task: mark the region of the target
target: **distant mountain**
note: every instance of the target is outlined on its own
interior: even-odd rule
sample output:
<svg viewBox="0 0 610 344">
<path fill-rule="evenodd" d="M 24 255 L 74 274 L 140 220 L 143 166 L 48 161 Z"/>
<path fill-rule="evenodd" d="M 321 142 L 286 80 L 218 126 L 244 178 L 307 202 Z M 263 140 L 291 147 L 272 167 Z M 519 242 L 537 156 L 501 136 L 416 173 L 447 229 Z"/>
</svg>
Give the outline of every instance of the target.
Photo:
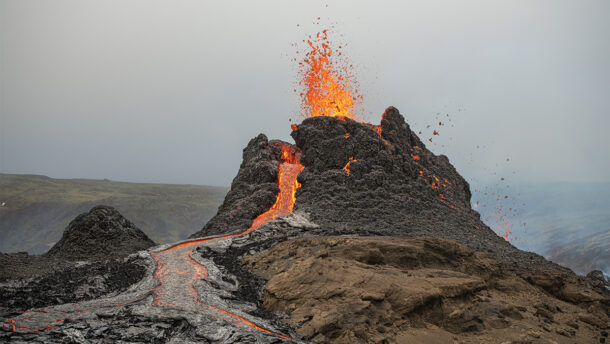
<svg viewBox="0 0 610 344">
<path fill-rule="evenodd" d="M 546 252 L 545 255 L 548 259 L 572 269 L 579 274 L 586 274 L 593 270 L 602 270 L 606 275 L 610 275 L 610 229 L 606 231 L 594 234 L 565 245 L 558 246 Z"/>
<path fill-rule="evenodd" d="M 499 233 L 509 228 L 513 233 L 508 237 L 514 245 L 521 249 L 538 253 L 553 261 L 569 267 L 580 274 L 585 274 L 594 269 L 610 273 L 610 261 L 608 252 L 610 252 L 610 183 L 561 182 L 537 183 L 517 183 L 500 182 L 482 187 L 473 187 L 473 206 L 478 201 L 477 209 L 486 223 Z M 499 222 L 500 215 L 504 213 L 508 214 Z M 497 214 L 501 207 L 501 214 Z M 504 199 L 505 194 L 508 198 Z"/>
<path fill-rule="evenodd" d="M 112 206 L 141 229 L 153 240 L 158 243 L 173 242 L 184 238 L 200 228 L 215 214 L 227 191 L 225 187 L 187 185 L 151 184 L 129 183 L 104 180 L 70 179 L 55 179 L 43 176 L 29 175 L 0 174 L 0 252 L 6 253 L 24 251 L 31 253 L 44 253 L 56 242 L 60 239 L 64 230 L 70 221 L 80 214 L 88 211 L 95 206 L 100 204 Z"/>
</svg>

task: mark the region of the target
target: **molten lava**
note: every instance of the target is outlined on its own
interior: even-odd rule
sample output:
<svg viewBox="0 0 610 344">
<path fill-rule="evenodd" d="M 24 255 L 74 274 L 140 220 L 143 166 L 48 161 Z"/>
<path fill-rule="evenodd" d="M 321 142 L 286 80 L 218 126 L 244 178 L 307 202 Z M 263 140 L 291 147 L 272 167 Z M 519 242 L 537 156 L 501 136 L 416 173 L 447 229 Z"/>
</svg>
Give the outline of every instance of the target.
<svg viewBox="0 0 610 344">
<path fill-rule="evenodd" d="M 182 303 L 186 301 L 190 304 L 182 307 L 204 306 L 219 313 L 229 321 L 238 322 L 238 326 L 245 325 L 257 330 L 284 338 L 288 337 L 263 328 L 240 316 L 218 307 L 202 302 L 200 296 L 195 287 L 195 283 L 208 276 L 208 269 L 191 257 L 194 245 L 204 242 L 243 235 L 257 229 L 265 223 L 278 217 L 285 216 L 292 212 L 296 199 L 295 194 L 300 185 L 297 180 L 298 174 L 303 170 L 304 166 L 300 164 L 299 154 L 289 144 L 281 144 L 280 165 L 278 171 L 278 185 L 280 189 L 276 201 L 269 210 L 255 218 L 250 227 L 243 232 L 216 237 L 194 240 L 181 243 L 152 254 L 157 266 L 154 276 L 160 283 L 155 289 L 154 306 L 175 307 L 177 302 Z M 186 284 L 189 288 L 183 288 Z"/>
<path fill-rule="evenodd" d="M 299 62 L 299 72 L 301 79 L 298 85 L 304 89 L 300 94 L 305 117 L 326 116 L 356 118 L 354 110 L 355 103 L 363 97 L 358 96 L 350 71 L 353 66 L 345 63 L 343 67 L 339 66 L 334 54 L 337 52 L 333 50 L 328 39 L 327 30 L 324 30 L 311 37 L 306 41 L 309 51 L 302 62 Z M 341 56 L 340 51 L 336 56 Z"/>
<path fill-rule="evenodd" d="M 297 189 L 301 186 L 297 179 L 298 174 L 305 168 L 299 162 L 299 158 L 296 152 L 292 150 L 290 146 L 286 145 L 281 146 L 282 151 L 280 160 L 280 164 L 278 172 L 278 184 L 280 191 L 274 204 L 268 211 L 258 216 L 253 222 L 249 229 L 242 233 L 243 234 L 255 230 L 263 224 L 275 218 L 285 216 L 292 212 L 296 199 L 295 195 Z"/>
<path fill-rule="evenodd" d="M 343 168 L 343 169 L 347 174 L 348 177 L 350 174 L 350 164 L 353 162 L 357 162 L 357 160 L 352 157 L 350 157 L 348 161 L 344 167 Z"/>
</svg>

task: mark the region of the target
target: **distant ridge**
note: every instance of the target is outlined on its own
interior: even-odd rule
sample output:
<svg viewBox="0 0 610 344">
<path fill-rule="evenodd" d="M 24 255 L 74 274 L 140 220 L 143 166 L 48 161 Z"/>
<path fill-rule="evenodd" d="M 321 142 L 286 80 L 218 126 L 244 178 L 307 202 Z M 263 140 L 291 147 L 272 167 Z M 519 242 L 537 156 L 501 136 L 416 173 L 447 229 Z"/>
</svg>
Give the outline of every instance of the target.
<svg viewBox="0 0 610 344">
<path fill-rule="evenodd" d="M 4 238 L 0 242 L 0 252 L 6 253 L 24 251 L 34 254 L 44 253 L 59 240 L 68 223 L 78 215 L 88 211 L 96 205 L 105 204 L 113 207 L 147 233 L 153 241 L 160 243 L 170 242 L 186 238 L 191 233 L 205 224 L 216 212 L 227 190 L 223 187 L 120 182 L 107 180 L 73 179 L 56 179 L 41 175 L 9 174 L 0 174 L 0 204 L 5 203 L 0 209 L 0 235 Z"/>
</svg>

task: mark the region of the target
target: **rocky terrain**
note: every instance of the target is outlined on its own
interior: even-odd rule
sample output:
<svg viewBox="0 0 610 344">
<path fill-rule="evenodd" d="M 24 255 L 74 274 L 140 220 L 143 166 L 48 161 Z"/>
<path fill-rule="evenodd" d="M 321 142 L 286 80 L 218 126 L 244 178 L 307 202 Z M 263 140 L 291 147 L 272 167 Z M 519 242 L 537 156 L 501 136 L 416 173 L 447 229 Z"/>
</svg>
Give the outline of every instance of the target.
<svg viewBox="0 0 610 344">
<path fill-rule="evenodd" d="M 414 342 L 453 343 L 457 341 L 467 343 L 490 343 L 507 342 L 585 343 L 601 334 L 597 326 L 605 326 L 608 319 L 604 313 L 591 313 L 569 302 L 555 298 L 523 279 L 503 272 L 499 263 L 488 254 L 473 251 L 455 241 L 428 238 L 339 236 L 341 237 L 307 237 L 283 242 L 260 254 L 244 258 L 245 264 L 267 280 L 264 307 L 290 315 L 287 321 L 297 332 L 318 343 L 410 343 Z M 590 303 L 601 302 L 603 297 L 592 293 L 585 296 Z"/>
<path fill-rule="evenodd" d="M 414 134 L 396 109 L 389 107 L 378 127 L 344 118 L 313 117 L 292 128 L 296 145 L 268 139 L 263 134 L 251 140 L 244 150 L 243 163 L 217 215 L 189 240 L 150 248 L 115 261 L 117 271 L 130 272 L 129 286 L 111 282 L 112 263 L 106 272 L 91 259 L 91 277 L 72 280 L 76 286 L 70 297 L 33 303 L 43 285 L 58 293 L 55 281 L 67 278 L 59 271 L 28 279 L 6 281 L 0 287 L 3 295 L 13 295 L 10 302 L 3 301 L 3 325 L 0 340 L 40 342 L 167 342 L 243 343 L 316 342 L 382 343 L 421 342 L 559 343 L 606 342 L 610 301 L 608 283 L 597 273 L 582 277 L 537 255 L 518 250 L 483 224 L 478 213 L 470 208 L 470 187 L 444 156 L 435 156 Z M 80 260 L 83 251 L 71 249 Z M 71 265 L 68 273 L 82 271 Z"/>
<path fill-rule="evenodd" d="M 72 221 L 64 232 L 62 237 L 45 255 L 55 258 L 61 258 L 69 260 L 97 260 L 111 256 L 124 256 L 134 252 L 146 249 L 156 244 L 131 222 L 125 218 L 114 208 L 107 206 L 96 206 L 87 213 L 81 214 Z"/>
</svg>

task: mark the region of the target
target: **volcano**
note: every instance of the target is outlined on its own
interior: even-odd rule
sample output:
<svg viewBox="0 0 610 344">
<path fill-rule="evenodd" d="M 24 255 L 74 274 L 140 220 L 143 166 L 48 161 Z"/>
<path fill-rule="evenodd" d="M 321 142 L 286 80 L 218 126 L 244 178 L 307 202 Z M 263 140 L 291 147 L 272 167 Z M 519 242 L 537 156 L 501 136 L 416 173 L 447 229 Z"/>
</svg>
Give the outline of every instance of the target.
<svg viewBox="0 0 610 344">
<path fill-rule="evenodd" d="M 227 196 L 218 213 L 201 230 L 190 237 L 236 233 L 246 230 L 257 215 L 271 207 L 279 190 L 277 185 L 278 167 L 281 163 L 281 146 L 289 146 L 301 156 L 300 163 L 305 167 L 296 180 L 300 185 L 296 192 L 294 211 L 304 216 L 316 224 L 317 228 L 307 230 L 310 235 L 401 235 L 431 237 L 455 240 L 475 250 L 490 253 L 496 258 L 507 263 L 507 268 L 522 272 L 546 270 L 557 272 L 565 270 L 540 256 L 520 251 L 500 237 L 481 221 L 479 213 L 470 208 L 471 193 L 468 182 L 459 175 L 446 156 L 433 154 L 410 128 L 396 108 L 390 107 L 383 113 L 380 126 L 363 123 L 348 118 L 320 116 L 309 118 L 293 128 L 292 135 L 295 145 L 268 139 L 262 134 L 250 141 L 243 154 L 243 162 Z"/>
<path fill-rule="evenodd" d="M 468 182 L 459 175 L 446 156 L 433 154 L 411 129 L 397 109 L 389 107 L 377 126 L 342 116 L 314 116 L 291 128 L 295 144 L 268 139 L 263 133 L 252 139 L 244 150 L 242 163 L 218 214 L 188 240 L 159 246 L 104 263 L 138 271 L 138 281 L 99 297 L 99 292 L 75 301 L 68 299 L 33 305 L 25 300 L 35 299 L 47 275 L 26 281 L 12 280 L 0 287 L 22 297 L 2 302 L 3 331 L 0 338 L 9 341 L 84 341 L 252 343 L 307 342 L 339 343 L 448 342 L 591 342 L 607 338 L 610 300 L 607 283 L 593 274 L 584 278 L 533 253 L 520 251 L 486 226 L 470 205 L 471 194 Z M 84 291 L 105 277 L 95 271 L 74 288 Z M 89 242 L 106 239 L 86 237 Z"/>
</svg>

